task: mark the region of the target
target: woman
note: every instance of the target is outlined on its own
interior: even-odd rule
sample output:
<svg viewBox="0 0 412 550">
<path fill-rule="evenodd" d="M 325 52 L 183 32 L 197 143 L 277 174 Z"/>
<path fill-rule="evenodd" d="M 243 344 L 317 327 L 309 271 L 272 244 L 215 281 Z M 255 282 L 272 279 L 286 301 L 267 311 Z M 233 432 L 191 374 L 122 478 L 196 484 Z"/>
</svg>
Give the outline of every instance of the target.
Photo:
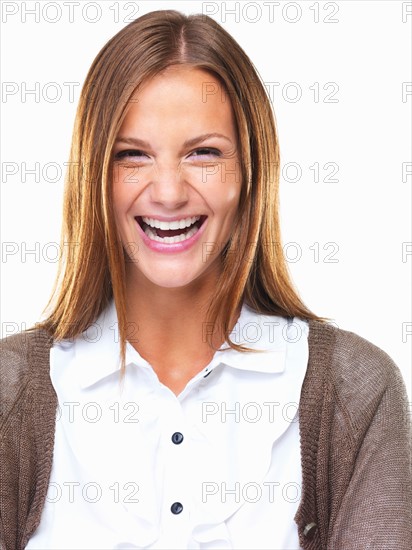
<svg viewBox="0 0 412 550">
<path fill-rule="evenodd" d="M 235 41 L 212 19 L 169 10 L 149 13 L 131 23 L 106 44 L 91 67 L 82 92 L 75 125 L 66 187 L 62 243 L 67 250 L 47 319 L 33 329 L 2 341 L 2 377 L 1 548 L 302 548 L 306 549 L 409 548 L 411 543 L 410 439 L 406 393 L 398 368 L 385 352 L 353 333 L 336 328 L 307 309 L 292 286 L 281 251 L 278 212 L 279 150 L 274 120 L 265 90 L 250 60 Z"/>
</svg>

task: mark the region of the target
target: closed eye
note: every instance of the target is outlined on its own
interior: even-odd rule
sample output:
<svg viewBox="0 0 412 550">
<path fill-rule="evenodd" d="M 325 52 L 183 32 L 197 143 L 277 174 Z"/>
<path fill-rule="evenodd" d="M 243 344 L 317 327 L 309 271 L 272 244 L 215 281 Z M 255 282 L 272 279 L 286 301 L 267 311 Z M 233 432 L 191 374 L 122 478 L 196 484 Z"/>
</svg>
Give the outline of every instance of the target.
<svg viewBox="0 0 412 550">
<path fill-rule="evenodd" d="M 190 153 L 195 157 L 214 156 L 218 157 L 221 156 L 221 152 L 217 149 L 213 148 L 200 148 Z M 126 150 L 120 151 L 115 154 L 115 159 L 119 159 L 129 157 L 134 157 L 141 158 L 145 156 L 145 153 L 140 150 L 131 149 L 133 150 Z"/>
<path fill-rule="evenodd" d="M 118 159 L 128 157 L 141 157 L 145 155 L 142 151 L 138 150 L 122 150 L 124 151 L 119 151 L 119 152 L 115 154 L 115 159 Z"/>
<path fill-rule="evenodd" d="M 209 155 L 217 156 L 221 156 L 221 152 L 217 149 L 211 148 L 201 148 L 190 153 L 196 157 L 203 156 L 211 156 Z"/>
</svg>

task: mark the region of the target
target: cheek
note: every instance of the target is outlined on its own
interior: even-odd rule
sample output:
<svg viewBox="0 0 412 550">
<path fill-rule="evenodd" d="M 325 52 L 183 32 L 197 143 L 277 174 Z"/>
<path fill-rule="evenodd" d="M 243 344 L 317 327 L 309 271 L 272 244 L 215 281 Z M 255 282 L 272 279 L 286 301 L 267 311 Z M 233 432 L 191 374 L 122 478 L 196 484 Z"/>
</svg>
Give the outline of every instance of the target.
<svg viewBox="0 0 412 550">
<path fill-rule="evenodd" d="M 235 214 L 237 210 L 240 198 L 242 184 L 240 171 L 231 166 L 229 166 L 218 174 L 213 183 L 213 192 L 211 189 L 210 197 L 213 197 L 214 210 L 223 216 L 232 218 Z"/>
<path fill-rule="evenodd" d="M 126 196 L 129 194 L 124 192 L 124 186 L 121 184 L 113 182 L 112 191 L 112 200 L 114 220 L 115 225 L 119 234 L 121 241 L 124 243 L 131 239 L 128 237 L 129 231 L 127 216 L 128 208 L 130 204 L 130 199 Z"/>
<path fill-rule="evenodd" d="M 113 171 L 112 184 L 112 197 L 115 214 L 119 216 L 127 211 L 133 203 L 133 198 L 136 194 L 136 183 L 133 183 L 130 179 L 130 175 L 131 169 L 115 167 Z"/>
<path fill-rule="evenodd" d="M 116 223 L 119 228 L 121 227 L 121 214 L 125 211 L 124 206 L 124 199 L 122 196 L 118 187 L 114 185 L 113 188 L 112 192 L 113 210 Z"/>
</svg>

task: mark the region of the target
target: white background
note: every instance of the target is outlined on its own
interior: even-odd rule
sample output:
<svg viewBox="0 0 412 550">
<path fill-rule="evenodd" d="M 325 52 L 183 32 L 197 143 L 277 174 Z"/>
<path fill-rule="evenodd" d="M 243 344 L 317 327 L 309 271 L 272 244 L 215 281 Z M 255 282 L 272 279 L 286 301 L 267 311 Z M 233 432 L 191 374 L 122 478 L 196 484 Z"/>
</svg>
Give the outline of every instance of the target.
<svg viewBox="0 0 412 550">
<path fill-rule="evenodd" d="M 399 1 L 281 2 L 160 2 L 87 1 L 73 2 L 2 2 L 2 78 L 1 289 L 1 327 L 3 336 L 31 326 L 39 319 L 49 297 L 57 267 L 55 259 L 60 235 L 61 211 L 64 171 L 60 176 L 54 167 L 67 161 L 76 106 L 87 70 L 103 45 L 130 20 L 155 9 L 175 9 L 188 13 L 208 13 L 227 29 L 242 46 L 256 66 L 271 95 L 278 125 L 284 174 L 281 180 L 281 217 L 285 247 L 292 277 L 306 305 L 319 315 L 330 317 L 339 327 L 357 333 L 386 351 L 400 367 L 411 396 L 411 313 L 411 175 L 402 177 L 402 163 L 410 163 L 411 135 L 411 39 L 412 3 Z M 338 169 L 334 182 L 323 181 L 331 171 L 325 164 L 334 162 Z M 313 165 L 319 163 L 319 181 L 314 181 Z M 38 174 L 25 172 L 36 167 Z M 36 94 L 26 93 L 37 88 Z"/>
</svg>

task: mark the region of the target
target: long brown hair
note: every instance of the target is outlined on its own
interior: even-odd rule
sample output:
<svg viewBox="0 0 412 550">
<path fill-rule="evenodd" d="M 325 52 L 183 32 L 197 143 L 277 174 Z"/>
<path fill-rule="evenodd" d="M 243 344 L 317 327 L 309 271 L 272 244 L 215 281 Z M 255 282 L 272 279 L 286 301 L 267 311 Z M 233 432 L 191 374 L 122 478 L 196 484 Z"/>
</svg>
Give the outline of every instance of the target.
<svg viewBox="0 0 412 550">
<path fill-rule="evenodd" d="M 219 329 L 231 347 L 241 352 L 249 349 L 230 341 L 230 320 L 243 300 L 259 313 L 324 321 L 305 306 L 293 286 L 282 250 L 279 217 L 279 147 L 275 119 L 268 96 L 257 72 L 249 58 L 233 38 L 213 19 L 204 15 L 185 15 L 174 10 L 161 10 L 147 13 L 126 26 L 103 47 L 90 68 L 82 90 L 75 121 L 68 172 L 66 177 L 61 247 L 66 253 L 61 260 L 54 288 L 46 309 L 51 308 L 48 317 L 38 325 L 49 331 L 56 340 L 76 337 L 90 326 L 114 297 L 117 312 L 122 369 L 124 375 L 127 324 L 125 301 L 125 253 L 115 226 L 112 202 L 112 147 L 132 96 L 138 87 L 146 80 L 174 64 L 182 64 L 207 71 L 222 82 L 231 99 L 238 131 L 243 182 L 236 224 L 230 239 L 222 253 L 223 269 L 207 313 L 212 327 L 220 320 Z"/>
</svg>

